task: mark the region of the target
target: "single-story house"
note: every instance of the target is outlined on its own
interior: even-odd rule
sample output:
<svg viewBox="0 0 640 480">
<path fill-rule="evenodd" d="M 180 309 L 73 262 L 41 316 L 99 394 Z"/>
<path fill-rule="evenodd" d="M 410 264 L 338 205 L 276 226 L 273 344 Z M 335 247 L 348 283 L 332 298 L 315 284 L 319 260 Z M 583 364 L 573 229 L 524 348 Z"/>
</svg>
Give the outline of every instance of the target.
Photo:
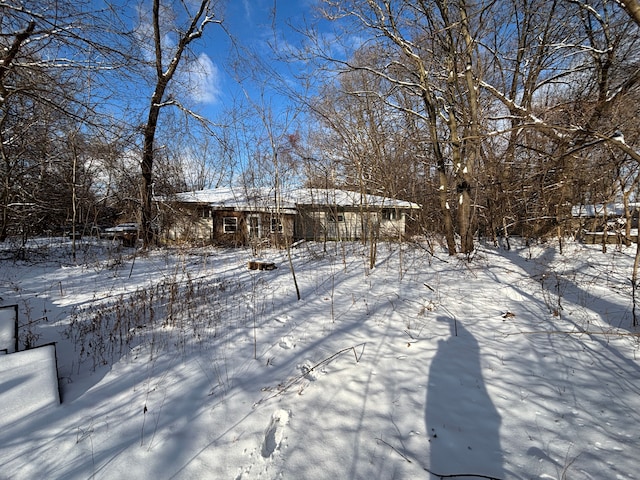
<svg viewBox="0 0 640 480">
<path fill-rule="evenodd" d="M 636 241 L 638 222 L 638 215 L 640 211 L 640 204 L 632 201 L 627 205 L 630 222 L 627 222 L 625 207 L 621 201 L 616 203 L 602 204 L 577 205 L 572 207 L 572 225 L 580 231 L 580 235 L 586 243 L 627 243 L 631 241 Z"/>
<path fill-rule="evenodd" d="M 290 202 L 294 205 L 296 210 L 295 235 L 296 239 L 315 240 L 353 240 L 371 237 L 399 239 L 411 232 L 412 213 L 420 209 L 420 205 L 408 201 L 351 191 L 335 189 L 297 189 L 287 193 Z"/>
<path fill-rule="evenodd" d="M 170 240 L 185 240 L 228 245 L 242 245 L 262 242 L 277 246 L 299 240 L 353 240 L 375 236 L 383 238 L 400 238 L 408 233 L 413 211 L 421 208 L 417 203 L 345 190 L 300 188 L 277 193 L 272 189 L 254 189 L 235 187 L 185 192 L 155 200 L 161 214 L 163 235 Z"/>
<path fill-rule="evenodd" d="M 598 218 L 604 218 L 606 212 L 606 217 L 623 217 L 625 213 L 624 204 L 620 202 L 615 203 L 601 204 L 584 204 L 572 206 L 572 217 L 575 218 L 589 219 Z M 631 203 L 629 207 L 632 211 L 637 207 L 635 203 Z"/>
</svg>

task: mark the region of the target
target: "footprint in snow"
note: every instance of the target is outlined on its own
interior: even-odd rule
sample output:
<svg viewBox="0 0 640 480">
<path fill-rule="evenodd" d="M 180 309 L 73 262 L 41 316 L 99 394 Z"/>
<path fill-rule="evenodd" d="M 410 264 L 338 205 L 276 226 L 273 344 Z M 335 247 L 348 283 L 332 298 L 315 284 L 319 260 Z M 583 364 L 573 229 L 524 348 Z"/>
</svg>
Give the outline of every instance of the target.
<svg viewBox="0 0 640 480">
<path fill-rule="evenodd" d="M 286 336 L 282 337 L 279 343 L 279 346 L 284 349 L 290 349 L 295 347 L 295 342 L 292 336 Z"/>
<path fill-rule="evenodd" d="M 261 454 L 265 459 L 270 458 L 279 447 L 284 437 L 284 429 L 289 421 L 289 413 L 284 410 L 278 410 L 272 414 L 269 425 L 266 429 L 261 449 Z"/>
<path fill-rule="evenodd" d="M 279 317 L 275 317 L 275 321 L 283 325 L 287 323 L 290 319 L 291 317 L 287 315 Z"/>
<path fill-rule="evenodd" d="M 316 376 L 314 372 L 315 372 L 310 362 L 306 362 L 303 364 L 297 365 L 297 367 L 301 373 L 301 375 L 305 377 L 307 380 L 314 381 L 316 380 Z"/>
</svg>

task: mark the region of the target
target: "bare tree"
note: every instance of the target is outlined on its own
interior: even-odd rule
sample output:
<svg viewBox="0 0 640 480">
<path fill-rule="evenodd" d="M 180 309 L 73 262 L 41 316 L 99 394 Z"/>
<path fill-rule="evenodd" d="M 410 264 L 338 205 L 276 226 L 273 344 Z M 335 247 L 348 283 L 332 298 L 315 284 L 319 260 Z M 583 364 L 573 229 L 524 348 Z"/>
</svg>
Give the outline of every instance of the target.
<svg viewBox="0 0 640 480">
<path fill-rule="evenodd" d="M 493 35 L 484 40 L 487 69 L 480 85 L 494 97 L 493 127 L 496 149 L 492 152 L 495 163 L 487 180 L 493 192 L 494 204 L 503 207 L 501 213 L 493 208 L 491 224 L 495 227 L 501 217 L 521 223 L 521 229 L 542 236 L 553 229 L 561 240 L 570 215 L 571 205 L 589 195 L 600 184 L 609 182 L 601 191 L 610 191 L 615 178 L 615 168 L 610 161 L 600 161 L 602 147 L 610 148 L 637 161 L 639 155 L 630 142 L 623 141 L 616 131 L 633 131 L 633 114 L 622 105 L 637 104 L 640 71 L 638 67 L 638 28 L 609 2 L 552 1 L 548 2 L 534 0 L 529 2 L 501 2 L 502 10 L 494 18 Z M 597 178 L 588 176 L 594 167 L 599 172 Z"/>
<path fill-rule="evenodd" d="M 15 5 L 0 5 L 2 28 L 0 55 L 0 144 L 2 191 L 0 195 L 1 220 L 0 225 L 0 242 L 5 240 L 13 223 L 25 235 L 30 225 L 24 220 L 37 218 L 38 203 L 34 195 L 34 183 L 42 158 L 37 146 L 47 143 L 51 131 L 42 120 L 53 120 L 56 116 L 53 111 L 57 108 L 62 110 L 69 105 L 71 96 L 64 94 L 62 85 L 68 83 L 64 76 L 52 76 L 52 63 L 40 58 L 37 52 L 44 42 L 50 42 L 51 30 L 37 22 L 38 15 L 22 9 Z M 43 87 L 48 84 L 49 91 L 45 96 Z M 66 85 L 73 91 L 73 84 Z"/>
<path fill-rule="evenodd" d="M 369 0 L 362 2 L 342 2 L 326 0 L 324 14 L 326 18 L 342 22 L 352 20 L 345 32 L 361 31 L 363 35 L 369 34 L 365 46 L 378 54 L 378 62 L 363 61 L 363 56 L 340 57 L 325 51 L 320 52 L 320 56 L 339 66 L 343 71 L 360 70 L 378 76 L 395 89 L 399 89 L 419 100 L 418 103 L 398 103 L 384 92 L 378 92 L 387 104 L 406 114 L 414 115 L 422 124 L 429 143 L 430 155 L 438 173 L 438 194 L 447 245 L 450 254 L 457 253 L 456 234 L 460 237 L 460 251 L 469 254 L 474 248 L 475 220 L 473 174 L 481 154 L 481 117 L 478 85 L 482 75 L 478 54 L 478 41 L 484 13 L 487 7 L 481 2 L 472 5 L 462 0 L 456 2 Z"/>
<path fill-rule="evenodd" d="M 634 110 L 623 106 L 636 105 L 639 91 L 638 27 L 613 2 L 581 0 L 468 2 L 366 0 L 362 2 L 325 1 L 323 17 L 334 21 L 337 31 L 326 43 L 316 29 L 307 33 L 306 52 L 312 51 L 321 68 L 330 72 L 327 83 L 352 95 L 352 105 L 377 95 L 379 101 L 405 114 L 406 130 L 429 150 L 421 173 L 428 183 L 431 170 L 438 173 L 437 191 L 449 252 L 456 252 L 455 236 L 460 237 L 460 250 L 471 252 L 474 232 L 492 236 L 513 229 L 525 235 L 544 236 L 554 232 L 561 241 L 571 218 L 571 205 L 587 196 L 612 191 L 610 185 L 616 182 L 615 162 L 603 162 L 608 148 L 637 162 L 640 158 L 635 143 Z M 379 151 L 404 150 L 416 158 L 420 152 L 387 133 L 381 146 L 368 145 L 364 148 L 372 158 Z M 379 83 L 346 88 L 345 79 L 356 71 L 379 77 Z M 328 105 L 325 123 L 329 125 L 342 113 Z M 344 134 L 338 131 L 336 138 L 358 132 L 355 123 Z M 597 179 L 587 172 L 596 165 L 599 171 Z M 374 181 L 367 188 L 377 188 Z"/>
<path fill-rule="evenodd" d="M 378 76 L 363 70 L 344 72 L 337 82 L 326 86 L 311 104 L 311 109 L 320 129 L 324 134 L 324 155 L 306 164 L 316 172 L 316 186 L 321 188 L 340 187 L 360 193 L 361 203 L 360 228 L 363 243 L 369 243 L 369 262 L 372 269 L 376 262 L 377 243 L 380 233 L 379 229 L 382 206 L 375 216 L 367 203 L 368 195 L 374 194 L 397 198 L 402 197 L 407 198 L 407 193 L 418 179 L 415 175 L 414 159 L 409 153 L 414 142 L 407 142 L 405 113 L 390 106 L 382 99 L 382 92 L 390 86 Z M 356 54 L 375 56 L 376 52 L 359 52 Z M 326 164 L 325 157 L 333 160 L 333 166 Z"/>
<path fill-rule="evenodd" d="M 84 141 L 73 146 L 63 138 L 65 134 L 82 131 L 85 138 L 90 127 L 100 125 L 101 130 L 106 130 L 96 107 L 100 99 L 95 91 L 108 96 L 108 88 L 98 80 L 104 72 L 117 70 L 128 58 L 126 51 L 120 47 L 123 36 L 113 35 L 111 19 L 87 1 L 44 1 L 28 3 L 4 2 L 0 6 L 0 148 L 2 189 L 0 195 L 0 240 L 4 240 L 11 230 L 42 232 L 66 222 L 69 208 L 74 204 L 71 193 L 60 186 L 53 178 L 63 178 L 79 152 L 69 150 L 88 143 Z M 70 196 L 62 197 L 63 191 Z"/>
<path fill-rule="evenodd" d="M 151 16 L 152 30 L 152 51 L 155 83 L 153 92 L 149 100 L 147 117 L 143 127 L 143 139 L 141 169 L 142 175 L 141 198 L 141 226 L 143 241 L 146 249 L 154 240 L 152 205 L 154 180 L 153 176 L 155 153 L 155 140 L 160 112 L 163 107 L 170 106 L 181 106 L 177 99 L 167 93 L 168 86 L 174 78 L 183 59 L 189 52 L 189 46 L 203 35 L 205 28 L 210 24 L 222 25 L 222 20 L 217 17 L 219 6 L 218 2 L 211 0 L 201 0 L 195 4 L 195 10 L 190 10 L 193 4 L 181 3 L 185 19 L 182 25 L 166 25 L 164 15 L 168 12 L 160 0 L 153 0 Z M 178 38 L 174 46 L 166 45 L 165 28 L 171 28 Z"/>
<path fill-rule="evenodd" d="M 258 137 L 253 139 L 252 146 L 248 148 L 253 151 L 252 160 L 246 171 L 243 179 L 244 187 L 249 190 L 256 187 L 262 190 L 272 192 L 274 208 L 270 229 L 276 243 L 286 249 L 288 262 L 298 301 L 301 297 L 291 250 L 291 242 L 294 224 L 285 227 L 284 216 L 285 205 L 283 200 L 288 198 L 287 193 L 297 182 L 297 166 L 292 153 L 292 148 L 290 139 L 292 126 L 297 119 L 299 111 L 291 109 L 286 109 L 276 112 L 269 103 L 265 94 L 266 84 L 263 83 L 260 88 L 258 98 L 254 99 L 246 92 L 247 107 L 252 113 L 251 117 L 259 117 L 259 122 L 242 125 L 246 129 L 251 129 L 258 133 Z M 291 228 L 290 232 L 285 230 Z"/>
</svg>

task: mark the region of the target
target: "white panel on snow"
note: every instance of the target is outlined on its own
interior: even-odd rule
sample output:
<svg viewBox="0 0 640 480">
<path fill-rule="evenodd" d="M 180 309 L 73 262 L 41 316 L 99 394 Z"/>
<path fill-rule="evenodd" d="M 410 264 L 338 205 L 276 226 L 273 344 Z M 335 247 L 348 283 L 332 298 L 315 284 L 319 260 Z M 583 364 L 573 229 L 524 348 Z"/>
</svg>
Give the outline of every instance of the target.
<svg viewBox="0 0 640 480">
<path fill-rule="evenodd" d="M 17 310 L 14 306 L 6 306 L 4 307 L 0 307 L 0 352 L 5 353 L 11 353 L 15 351 L 16 338 L 18 334 L 16 330 Z"/>
<path fill-rule="evenodd" d="M 55 348 L 54 344 L 0 356 L 0 425 L 11 423 L 46 407 L 60 404 L 57 374 Z"/>
</svg>

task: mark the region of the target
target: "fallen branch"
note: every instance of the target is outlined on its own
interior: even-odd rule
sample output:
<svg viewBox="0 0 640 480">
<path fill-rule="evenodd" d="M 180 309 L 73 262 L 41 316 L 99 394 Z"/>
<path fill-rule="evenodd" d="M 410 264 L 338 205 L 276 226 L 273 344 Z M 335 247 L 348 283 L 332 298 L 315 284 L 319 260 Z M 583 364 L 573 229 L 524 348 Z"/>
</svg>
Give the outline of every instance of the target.
<svg viewBox="0 0 640 480">
<path fill-rule="evenodd" d="M 442 474 L 436 473 L 432 471 L 425 467 L 422 467 L 424 471 L 428 472 L 428 473 L 441 479 L 450 478 L 480 478 L 488 480 L 501 480 L 500 478 L 492 476 L 480 474 Z M 389 447 L 409 463 L 413 463 L 410 458 L 401 452 L 392 445 L 380 438 L 374 438 L 379 442 L 383 443 Z"/>
<path fill-rule="evenodd" d="M 496 477 L 479 474 L 439 474 L 431 471 L 423 466 L 423 470 L 441 479 L 450 478 L 480 478 L 490 480 L 501 480 L 500 478 Z"/>
<path fill-rule="evenodd" d="M 353 351 L 356 363 L 358 364 L 363 352 L 366 342 L 352 346 L 347 347 L 335 353 L 319 362 L 303 372 L 303 373 L 295 377 L 282 386 L 279 386 L 278 391 L 269 396 L 263 398 L 254 404 L 254 407 L 270 399 L 280 395 L 288 390 L 293 386 L 309 375 L 312 372 L 318 368 L 329 363 L 337 357 L 349 351 Z M 356 347 L 362 347 L 362 351 L 360 357 L 357 356 Z"/>
</svg>

